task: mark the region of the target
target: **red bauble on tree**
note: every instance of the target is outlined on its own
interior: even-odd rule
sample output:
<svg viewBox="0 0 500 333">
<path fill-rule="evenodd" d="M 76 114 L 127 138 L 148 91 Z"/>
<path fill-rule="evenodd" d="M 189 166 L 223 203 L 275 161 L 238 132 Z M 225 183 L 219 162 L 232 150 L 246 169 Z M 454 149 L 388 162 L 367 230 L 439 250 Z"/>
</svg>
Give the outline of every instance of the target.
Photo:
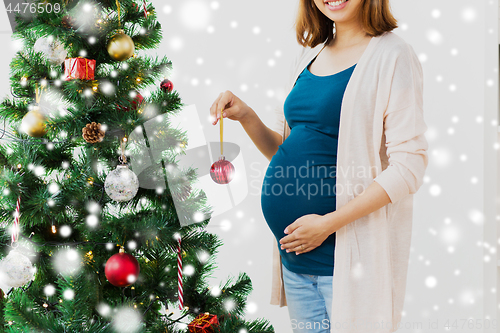
<svg viewBox="0 0 500 333">
<path fill-rule="evenodd" d="M 220 159 L 211 165 L 210 174 L 214 182 L 221 184 L 227 184 L 233 179 L 234 175 L 235 169 L 231 162 L 227 161 L 223 155 L 218 158 Z"/>
<path fill-rule="evenodd" d="M 171 92 L 173 89 L 173 84 L 170 80 L 166 79 L 161 82 L 160 87 L 161 88 L 163 92 Z"/>
<path fill-rule="evenodd" d="M 131 101 L 132 107 L 131 106 L 132 111 L 136 111 L 137 109 L 143 101 L 144 99 L 142 95 L 138 92 L 137 93 L 134 99 Z M 117 105 L 119 110 L 124 111 L 126 112 L 130 110 L 130 108 L 125 106 Z"/>
<path fill-rule="evenodd" d="M 105 268 L 105 273 L 106 277 L 111 284 L 117 287 L 126 287 L 134 283 L 137 279 L 140 272 L 140 268 L 137 259 L 133 256 L 129 254 L 124 253 L 124 249 L 121 247 L 120 252 L 110 257 L 106 263 Z"/>
</svg>

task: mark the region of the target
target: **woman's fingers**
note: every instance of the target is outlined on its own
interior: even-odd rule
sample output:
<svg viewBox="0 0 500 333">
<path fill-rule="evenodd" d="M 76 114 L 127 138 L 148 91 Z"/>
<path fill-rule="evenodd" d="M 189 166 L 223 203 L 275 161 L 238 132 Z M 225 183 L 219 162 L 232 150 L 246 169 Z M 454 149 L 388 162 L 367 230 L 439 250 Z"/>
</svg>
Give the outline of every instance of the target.
<svg viewBox="0 0 500 333">
<path fill-rule="evenodd" d="M 309 252 L 315 249 L 318 246 L 316 246 L 312 244 L 308 244 L 306 240 L 297 238 L 297 236 L 293 234 L 290 235 L 286 236 L 285 238 L 289 237 L 291 238 L 279 246 L 281 247 L 281 249 L 286 251 L 288 253 L 292 252 L 296 252 L 297 255 L 303 253 Z M 295 237 L 295 239 L 293 239 L 290 237 Z"/>
<path fill-rule="evenodd" d="M 229 90 L 227 90 L 219 95 L 219 97 L 215 100 L 210 109 L 210 115 L 213 125 L 216 125 L 221 116 L 235 120 L 239 120 L 243 113 L 246 109 L 245 108 L 246 104 L 245 104 Z"/>
<path fill-rule="evenodd" d="M 296 240 L 289 243 L 281 245 L 281 249 L 285 249 L 288 252 L 296 251 L 293 249 L 300 249 L 301 243 L 303 246 L 303 241 L 299 240 Z M 305 248 L 305 245 L 304 246 Z"/>
<path fill-rule="evenodd" d="M 216 109 L 217 115 L 217 119 L 220 119 L 221 115 L 221 112 L 226 108 L 227 108 L 231 107 L 234 101 L 234 95 L 229 91 L 225 91 L 222 95 L 217 104 Z"/>
<path fill-rule="evenodd" d="M 309 247 L 304 245 L 304 246 L 303 250 L 301 247 L 300 249 L 295 251 L 297 256 L 298 255 L 304 253 L 309 252 L 315 249 L 315 247 Z"/>
<path fill-rule="evenodd" d="M 230 118 L 233 116 L 238 117 L 240 114 L 241 108 L 240 104 L 236 103 L 231 104 L 233 105 L 227 104 L 225 107 L 222 112 L 223 117 L 228 118 L 235 120 L 237 118 Z"/>
<path fill-rule="evenodd" d="M 314 249 L 315 248 L 304 244 L 299 244 L 300 242 L 297 243 L 293 242 L 295 243 L 292 247 L 287 249 L 286 251 L 287 253 L 292 252 L 296 252 L 297 256 L 299 254 L 308 252 Z"/>
<path fill-rule="evenodd" d="M 286 252 L 296 252 L 297 255 L 300 254 L 304 253 L 309 252 L 315 249 L 317 246 L 305 244 L 303 241 L 296 241 L 290 244 L 292 245 L 288 248 L 287 248 Z"/>
<path fill-rule="evenodd" d="M 219 102 L 223 95 L 223 93 L 220 93 L 219 95 L 212 105 L 210 109 L 210 114 L 212 122 L 214 125 L 216 124 L 218 119 L 217 116 L 217 106 Z"/>
</svg>

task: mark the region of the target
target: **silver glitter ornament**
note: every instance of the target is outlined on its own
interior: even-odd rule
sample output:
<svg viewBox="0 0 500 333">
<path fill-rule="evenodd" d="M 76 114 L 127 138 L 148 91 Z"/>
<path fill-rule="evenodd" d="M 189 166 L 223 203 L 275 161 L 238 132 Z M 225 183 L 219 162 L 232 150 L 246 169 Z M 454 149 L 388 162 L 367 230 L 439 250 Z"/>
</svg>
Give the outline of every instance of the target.
<svg viewBox="0 0 500 333">
<path fill-rule="evenodd" d="M 65 49 L 63 44 L 52 36 L 47 37 L 43 37 L 38 39 L 35 43 L 33 49 L 36 52 L 42 52 L 52 65 L 60 65 L 66 59 L 67 55 L 67 50 Z"/>
<path fill-rule="evenodd" d="M 133 171 L 130 170 L 127 165 L 118 165 L 116 169 L 109 173 L 106 178 L 104 186 L 106 192 L 109 197 L 115 201 L 122 202 L 131 200 L 137 193 L 139 186 L 139 182 L 138 178 Z"/>
</svg>

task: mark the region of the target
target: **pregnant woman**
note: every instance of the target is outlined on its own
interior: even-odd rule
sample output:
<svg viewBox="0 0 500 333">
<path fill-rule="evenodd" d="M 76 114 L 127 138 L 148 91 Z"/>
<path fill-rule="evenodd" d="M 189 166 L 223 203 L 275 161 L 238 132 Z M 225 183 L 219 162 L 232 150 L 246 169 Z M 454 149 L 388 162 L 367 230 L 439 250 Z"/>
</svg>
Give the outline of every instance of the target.
<svg viewBox="0 0 500 333">
<path fill-rule="evenodd" d="M 273 130 L 264 125 L 254 110 L 229 91 L 220 94 L 209 111 L 215 126 L 221 117 L 239 121 L 256 146 L 270 161 L 262 186 L 261 204 L 264 216 L 275 238 L 272 304 L 288 305 L 293 332 L 316 332 L 383 333 L 397 330 L 404 301 L 411 235 L 413 195 L 420 188 L 428 161 L 423 114 L 422 68 L 412 47 L 391 31 L 398 26 L 390 11 L 389 0 L 343 0 L 328 2 L 321 0 L 300 0 L 296 26 L 297 40 L 304 48 L 293 67 L 287 99 L 277 113 L 277 119 Z"/>
</svg>

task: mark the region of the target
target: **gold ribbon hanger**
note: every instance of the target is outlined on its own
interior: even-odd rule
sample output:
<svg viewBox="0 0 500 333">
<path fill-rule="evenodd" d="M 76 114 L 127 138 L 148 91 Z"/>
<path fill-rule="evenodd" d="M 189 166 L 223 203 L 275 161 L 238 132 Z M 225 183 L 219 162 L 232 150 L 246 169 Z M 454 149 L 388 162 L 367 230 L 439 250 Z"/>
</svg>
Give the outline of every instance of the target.
<svg viewBox="0 0 500 333">
<path fill-rule="evenodd" d="M 42 89 L 43 91 L 44 86 L 38 87 L 38 82 L 36 82 L 35 85 L 35 98 L 36 104 L 38 104 L 39 105 L 41 97 Z"/>
<path fill-rule="evenodd" d="M 117 7 L 118 19 L 119 26 L 121 26 L 120 15 L 120 4 L 118 0 L 116 0 Z"/>
<path fill-rule="evenodd" d="M 223 155 L 223 117 L 222 112 L 223 114 L 223 108 L 221 109 L 220 124 L 220 145 L 221 155 Z"/>
</svg>

